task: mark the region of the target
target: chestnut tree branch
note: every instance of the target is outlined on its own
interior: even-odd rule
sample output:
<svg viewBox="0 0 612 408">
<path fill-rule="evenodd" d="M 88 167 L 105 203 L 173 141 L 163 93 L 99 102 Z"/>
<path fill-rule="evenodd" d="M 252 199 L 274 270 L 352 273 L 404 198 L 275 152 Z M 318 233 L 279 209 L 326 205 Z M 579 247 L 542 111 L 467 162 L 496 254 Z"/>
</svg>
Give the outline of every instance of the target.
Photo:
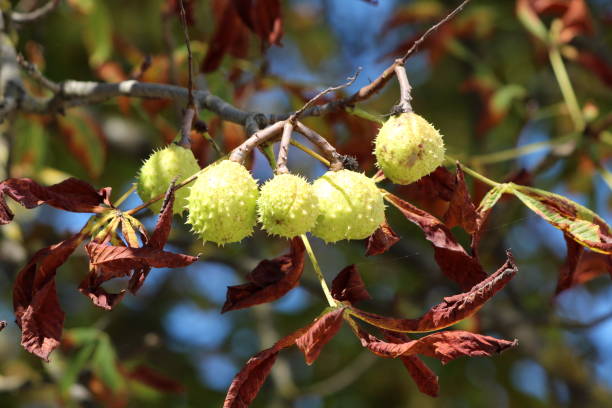
<svg viewBox="0 0 612 408">
<path fill-rule="evenodd" d="M 29 12 L 11 12 L 10 17 L 13 22 L 18 23 L 28 23 L 36 21 L 44 17 L 48 14 L 52 12 L 59 4 L 61 0 L 50 0 L 44 5 L 40 7 Z"/>
</svg>

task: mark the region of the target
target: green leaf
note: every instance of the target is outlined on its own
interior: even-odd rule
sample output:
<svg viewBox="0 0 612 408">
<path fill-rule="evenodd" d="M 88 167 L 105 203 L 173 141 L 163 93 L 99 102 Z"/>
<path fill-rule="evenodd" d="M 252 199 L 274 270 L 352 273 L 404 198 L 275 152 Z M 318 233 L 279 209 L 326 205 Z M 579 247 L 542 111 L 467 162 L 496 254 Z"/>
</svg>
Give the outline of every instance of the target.
<svg viewBox="0 0 612 408">
<path fill-rule="evenodd" d="M 539 189 L 509 183 L 508 192 L 513 194 L 529 208 L 552 225 L 564 232 L 580 244 L 594 251 L 606 254 L 612 254 L 612 233 L 609 225 L 599 216 L 587 208 L 563 196 Z"/>
<path fill-rule="evenodd" d="M 86 47 L 89 52 L 89 62 L 92 67 L 96 67 L 107 61 L 111 55 L 113 47 L 112 44 L 112 33 L 113 29 L 111 16 L 106 5 L 101 1 L 97 1 L 93 7 L 88 6 L 89 12 L 84 20 L 84 28 L 83 37 Z"/>
<path fill-rule="evenodd" d="M 491 209 L 498 201 L 507 188 L 507 184 L 499 184 L 494 187 L 488 191 L 481 201 L 477 210 L 479 214 L 487 211 Z"/>
<path fill-rule="evenodd" d="M 19 116 L 14 123 L 13 132 L 18 137 L 13 138 L 14 142 L 12 148 L 12 159 L 15 172 L 23 176 L 32 176 L 38 173 L 44 167 L 48 149 L 48 136 L 42 123 L 38 119 Z"/>
<path fill-rule="evenodd" d="M 117 368 L 117 357 L 113 346 L 110 341 L 109 336 L 102 332 L 98 341 L 98 345 L 94 353 L 92 360 L 92 367 L 97 376 L 112 390 L 116 391 L 124 387 L 124 383 L 123 378 Z"/>
<path fill-rule="evenodd" d="M 95 178 L 99 177 L 103 171 L 106 159 L 106 146 L 105 139 L 99 126 L 91 115 L 84 110 L 72 110 L 68 116 L 58 118 L 61 133 L 65 138 L 69 149 L 75 157 L 85 169 L 90 177 Z"/>
<path fill-rule="evenodd" d="M 91 341 L 81 348 L 77 354 L 70 361 L 59 382 L 59 386 L 61 394 L 66 394 L 71 386 L 75 383 L 80 373 L 90 359 L 96 346 L 96 341 Z"/>
</svg>

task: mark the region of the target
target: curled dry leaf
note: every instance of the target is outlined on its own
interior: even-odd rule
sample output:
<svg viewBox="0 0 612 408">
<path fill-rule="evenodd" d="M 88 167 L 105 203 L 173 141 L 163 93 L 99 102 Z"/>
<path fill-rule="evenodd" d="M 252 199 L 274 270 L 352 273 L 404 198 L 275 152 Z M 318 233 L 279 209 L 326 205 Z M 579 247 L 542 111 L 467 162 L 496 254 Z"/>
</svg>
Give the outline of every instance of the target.
<svg viewBox="0 0 612 408">
<path fill-rule="evenodd" d="M 476 257 L 469 255 L 461 245 L 456 240 L 448 227 L 435 217 L 392 194 L 388 193 L 384 198 L 401 211 L 406 218 L 421 228 L 425 234 L 427 240 L 431 242 L 434 248 L 436 261 L 445 275 L 459 284 L 462 289 L 466 290 L 487 278 L 487 276 Z"/>
<path fill-rule="evenodd" d="M 271 260 L 265 260 L 259 263 L 257 266 L 247 277 L 250 282 L 245 284 L 232 286 L 228 287 L 226 301 L 222 309 L 222 313 L 232 310 L 236 310 L 276 300 L 283 296 L 293 288 L 298 285 L 304 267 L 305 255 L 305 248 L 300 238 L 296 237 L 291 240 L 291 252 Z"/>
<path fill-rule="evenodd" d="M 296 339 L 296 344 L 304 353 L 307 365 L 311 365 L 317 359 L 323 347 L 334 337 L 341 327 L 343 320 L 343 309 L 339 308 L 331 311 L 318 318 L 308 329 L 304 334 Z"/>
<path fill-rule="evenodd" d="M 432 397 L 437 397 L 439 390 L 438 376 L 416 355 L 401 356 L 400 358 L 403 364 L 421 392 Z M 406 336 L 400 333 L 386 332 L 385 335 L 386 340 L 392 343 L 404 343 L 410 340 Z"/>
<path fill-rule="evenodd" d="M 518 270 L 512 259 L 511 254 L 508 252 L 508 258 L 504 265 L 488 278 L 474 286 L 470 291 L 449 297 L 445 297 L 441 303 L 433 307 L 421 317 L 416 319 L 404 319 L 387 317 L 363 311 L 352 306 L 347 307 L 348 312 L 359 319 L 379 328 L 396 332 L 410 332 L 414 333 L 434 331 L 448 327 L 474 314 L 490 299 L 512 279 Z"/>
<path fill-rule="evenodd" d="M 249 359 L 243 368 L 234 378 L 227 393 L 224 403 L 223 408 L 246 408 L 253 401 L 269 374 L 280 350 L 291 346 L 295 344 L 296 340 L 307 332 L 311 326 L 312 325 L 302 328 L 281 339 L 271 347 L 258 353 L 258 354 Z"/>
<path fill-rule="evenodd" d="M 30 209 L 45 204 L 64 210 L 74 212 L 86 212 L 99 213 L 109 208 L 100 204 L 105 204 L 110 207 L 110 198 L 111 188 L 107 187 L 97 191 L 89 184 L 81 180 L 70 178 L 49 187 L 45 187 L 28 178 L 11 178 L 0 183 L 0 225 L 9 223 L 13 219 L 13 215 L 5 200 L 5 196 L 9 196 L 24 207 Z"/>
<path fill-rule="evenodd" d="M 334 299 L 341 302 L 347 302 L 351 304 L 358 302 L 358 301 L 371 299 L 370 295 L 367 291 L 364 283 L 354 264 L 345 268 L 336 276 L 332 282 L 331 294 Z"/>
<path fill-rule="evenodd" d="M 185 387 L 180 383 L 169 377 L 157 371 L 146 365 L 141 364 L 127 371 L 126 370 L 122 370 L 125 377 L 139 382 L 158 391 L 166 393 L 181 393 L 185 391 Z"/>
<path fill-rule="evenodd" d="M 367 239 L 366 256 L 369 256 L 381 254 L 387 252 L 391 247 L 397 243 L 400 239 L 397 235 L 387 223 L 386 221 Z"/>
<path fill-rule="evenodd" d="M 457 168 L 453 192 L 449 203 L 449 207 L 443 219 L 445 224 L 450 228 L 457 226 L 461 226 L 467 233 L 472 234 L 477 230 L 478 222 L 478 215 L 475 207 L 472 201 L 465 181 L 464 174 L 459 163 L 457 163 Z"/>
<path fill-rule="evenodd" d="M 373 336 L 368 334 L 364 336 L 364 331 L 359 334 L 363 345 L 376 355 L 386 358 L 393 358 L 404 357 L 419 354 L 438 359 L 445 364 L 461 356 L 476 357 L 489 356 L 499 353 L 518 344 L 518 340 L 510 341 L 464 331 L 455 331 L 447 330 L 428 335 L 419 339 L 400 343 L 394 343 L 382 341 Z"/>
<path fill-rule="evenodd" d="M 60 306 L 56 290 L 55 277 L 57 269 L 67 260 L 83 239 L 82 235 L 78 233 L 66 240 L 38 251 L 18 274 L 13 289 L 13 304 L 17 323 L 22 331 L 21 345 L 28 351 L 47 361 L 50 353 L 59 346 L 63 328 L 64 314 Z"/>
<path fill-rule="evenodd" d="M 584 250 L 585 248 L 566 235 L 565 238 L 567 246 L 567 255 L 565 264 L 561 268 L 560 274 L 555 293 L 557 295 L 566 290 L 574 286 L 582 284 L 604 274 L 610 274 L 612 278 L 612 255 L 608 255 Z"/>
</svg>

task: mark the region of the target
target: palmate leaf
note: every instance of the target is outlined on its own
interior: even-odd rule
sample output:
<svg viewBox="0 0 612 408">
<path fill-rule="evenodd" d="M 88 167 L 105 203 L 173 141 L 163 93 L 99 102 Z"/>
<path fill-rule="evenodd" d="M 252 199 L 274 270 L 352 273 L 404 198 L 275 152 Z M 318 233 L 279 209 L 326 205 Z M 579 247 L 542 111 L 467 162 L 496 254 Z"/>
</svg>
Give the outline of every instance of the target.
<svg viewBox="0 0 612 408">
<path fill-rule="evenodd" d="M 508 183 L 505 191 L 514 195 L 533 211 L 556 228 L 562 231 L 573 240 L 594 251 L 606 254 L 612 254 L 612 231 L 607 223 L 595 213 L 583 206 L 563 196 L 539 189 Z"/>
</svg>

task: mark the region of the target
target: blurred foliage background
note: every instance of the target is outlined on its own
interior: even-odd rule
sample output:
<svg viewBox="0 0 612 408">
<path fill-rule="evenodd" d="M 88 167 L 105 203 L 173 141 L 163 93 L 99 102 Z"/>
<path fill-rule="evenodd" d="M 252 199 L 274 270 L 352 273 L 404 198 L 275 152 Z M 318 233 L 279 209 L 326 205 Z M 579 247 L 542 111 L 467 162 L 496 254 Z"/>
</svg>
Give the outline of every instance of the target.
<svg viewBox="0 0 612 408">
<path fill-rule="evenodd" d="M 288 243 L 260 232 L 239 244 L 203 246 L 177 216 L 168 249 L 201 256 L 201 261 L 185 269 L 153 270 L 138 297 L 128 297 L 110 313 L 95 307 L 76 290 L 88 267 L 82 248 L 58 272 L 58 292 L 66 317 L 64 343 L 45 364 L 21 349 L 19 331 L 12 318 L 11 283 L 32 253 L 77 231 L 88 217 L 42 207 L 29 211 L 15 205 L 16 222 L 0 228 L 0 318 L 11 323 L 0 335 L 0 406 L 7 407 L 105 406 L 110 407 L 171 407 L 220 406 L 232 378 L 249 357 L 316 317 L 326 304 L 309 265 L 299 286 L 278 302 L 220 315 L 226 286 L 244 282 L 244 277 L 260 260 L 284 253 Z M 495 206 L 479 254 L 489 273 L 504 263 L 506 247 L 512 249 L 519 267 L 519 275 L 474 317 L 459 326 L 519 342 L 519 346 L 493 358 L 460 359 L 443 367 L 435 360 L 425 360 L 440 377 L 441 393 L 436 400 L 419 393 L 400 361 L 377 359 L 366 353 L 346 326 L 326 347 L 315 365 L 307 366 L 296 348 L 283 351 L 253 407 L 417 407 L 609 406 L 612 395 L 612 287 L 608 276 L 601 276 L 554 296 L 557 279 L 566 251 L 563 235 L 511 198 Z M 561 51 L 589 128 L 576 136 L 545 48 L 518 19 L 515 7 L 523 1 L 475 0 L 454 20 L 434 35 L 406 65 L 413 89 L 413 108 L 442 130 L 450 155 L 497 181 L 513 180 L 566 195 L 611 221 L 611 168 L 612 54 L 612 4 L 607 0 L 561 1 L 548 3 L 583 3 L 589 13 L 575 25 L 578 33 Z M 361 66 L 362 73 L 347 94 L 368 83 L 409 46 L 412 40 L 456 5 L 456 1 L 408 0 L 283 0 L 283 45 L 265 48 L 254 34 L 236 55 L 226 55 L 216 71 L 196 76 L 196 84 L 244 109 L 270 113 L 291 112 L 322 88 L 342 83 Z M 131 187 L 140 165 L 153 149 L 168 143 L 179 132 L 181 107 L 169 101 L 119 98 L 104 103 L 67 110 L 63 115 L 19 115 L 2 124 L 1 177 L 30 177 L 47 185 L 75 175 L 99 188 L 112 185 L 115 199 Z M 186 49 L 172 1 L 67 0 L 40 22 L 23 26 L 15 33 L 16 49 L 52 80 L 122 81 L 131 77 L 149 55 L 151 64 L 140 80 L 186 85 Z M 387 219 L 403 240 L 384 255 L 364 257 L 364 242 L 343 242 L 329 246 L 314 238 L 312 242 L 324 272 L 330 280 L 346 265 L 356 264 L 374 298 L 361 307 L 387 315 L 414 317 L 460 289 L 441 274 L 422 232 L 390 207 Z M 355 155 L 368 176 L 374 174 L 371 142 L 380 124 L 342 112 L 304 121 L 331 140 L 342 153 Z M 198 67 L 209 47 L 222 1 L 193 0 L 189 30 Z M 200 113 L 218 144 L 227 152 L 246 138 L 244 130 L 205 111 Z M 446 205 L 418 184 L 391 190 L 418 206 L 441 217 Z M 397 85 L 393 80 L 383 91 L 358 107 L 384 120 L 399 97 Z M 293 148 L 288 167 L 313 179 L 326 171 L 319 163 Z M 200 135 L 193 133 L 193 149 L 202 165 L 216 159 L 216 153 Z M 273 173 L 259 152 L 251 162 L 255 177 L 264 182 Z M 475 201 L 483 197 L 487 187 L 468 178 Z M 10 2 L 25 11 L 42 2 L 26 0 Z M 546 25 L 559 16 L 553 7 L 541 16 Z M 156 220 L 150 213 L 141 218 L 150 229 Z M 465 231 L 453 229 L 464 245 L 469 243 Z M 123 206 L 130 209 L 141 201 L 133 195 Z M 30 81 L 31 92 L 41 95 L 46 91 Z M 119 280 L 110 289 L 126 286 Z"/>
</svg>

